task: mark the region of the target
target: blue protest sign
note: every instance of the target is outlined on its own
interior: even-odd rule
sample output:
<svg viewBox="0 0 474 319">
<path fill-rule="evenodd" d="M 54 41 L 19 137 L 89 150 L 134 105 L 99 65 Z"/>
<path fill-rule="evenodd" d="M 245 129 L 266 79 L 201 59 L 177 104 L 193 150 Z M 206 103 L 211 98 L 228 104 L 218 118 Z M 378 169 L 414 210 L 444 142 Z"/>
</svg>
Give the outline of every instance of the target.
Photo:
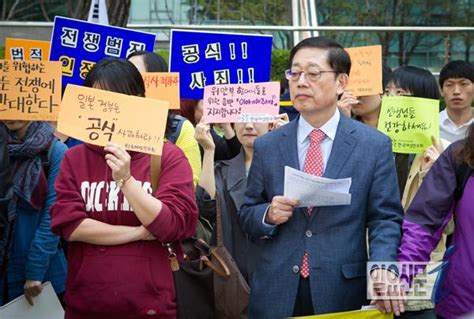
<svg viewBox="0 0 474 319">
<path fill-rule="evenodd" d="M 170 72 L 180 72 L 180 96 L 183 98 L 202 99 L 205 85 L 222 84 L 231 84 L 265 82 L 270 81 L 272 40 L 272 35 L 262 35 L 189 31 L 181 30 L 171 30 Z"/>
<path fill-rule="evenodd" d="M 62 61 L 62 83 L 65 87 L 68 83 L 82 85 L 87 74 L 97 61 L 107 56 L 121 58 L 125 58 L 130 54 L 136 51 L 153 51 L 155 40 L 155 34 L 131 30 L 123 28 L 102 25 L 79 20 L 61 17 L 55 17 L 51 43 L 50 57 L 50 61 Z"/>
</svg>

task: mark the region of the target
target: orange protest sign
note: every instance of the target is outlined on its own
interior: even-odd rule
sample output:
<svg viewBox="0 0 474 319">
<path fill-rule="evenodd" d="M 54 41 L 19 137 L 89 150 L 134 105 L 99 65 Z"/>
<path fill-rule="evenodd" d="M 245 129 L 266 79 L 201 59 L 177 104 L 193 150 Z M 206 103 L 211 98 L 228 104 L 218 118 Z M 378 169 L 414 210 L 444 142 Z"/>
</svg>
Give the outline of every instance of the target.
<svg viewBox="0 0 474 319">
<path fill-rule="evenodd" d="M 179 72 L 148 72 L 142 74 L 145 83 L 146 93 L 146 97 L 149 98 L 159 99 L 160 100 L 169 102 L 170 109 L 180 109 L 179 77 Z"/>
<path fill-rule="evenodd" d="M 56 61 L 55 62 L 43 61 L 0 60 L 0 120 L 7 120 L 56 121 L 61 99 L 61 63 Z"/>
<path fill-rule="evenodd" d="M 6 38 L 5 47 L 5 59 L 10 60 L 49 60 L 50 46 L 50 42 L 47 41 L 43 41 L 24 39 Z"/>
<path fill-rule="evenodd" d="M 355 96 L 363 96 L 380 94 L 383 92 L 382 83 L 382 49 L 381 45 L 377 45 L 373 46 L 369 46 L 349 48 L 344 49 L 349 53 L 352 62 L 348 85 L 345 89 L 352 91 Z"/>
<path fill-rule="evenodd" d="M 168 112 L 168 102 L 116 93 L 97 89 L 73 85 L 68 85 L 64 94 L 59 114 L 57 130 L 61 133 L 78 139 L 87 143 L 103 146 L 109 141 L 119 144 L 131 151 L 160 155 L 162 150 Z"/>
</svg>

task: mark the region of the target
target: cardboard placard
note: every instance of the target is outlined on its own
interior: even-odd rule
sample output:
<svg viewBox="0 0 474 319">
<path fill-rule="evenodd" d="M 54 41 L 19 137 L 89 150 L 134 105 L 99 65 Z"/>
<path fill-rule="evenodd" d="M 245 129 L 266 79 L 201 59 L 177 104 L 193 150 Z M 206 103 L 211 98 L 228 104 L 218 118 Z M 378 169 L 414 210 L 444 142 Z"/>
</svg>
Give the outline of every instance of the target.
<svg viewBox="0 0 474 319">
<path fill-rule="evenodd" d="M 348 48 L 345 49 L 349 54 L 351 58 L 351 68 L 348 85 L 345 89 L 352 91 L 354 96 L 361 96 L 374 95 L 383 93 L 382 74 L 382 45 L 375 45 L 373 46 L 368 46 Z"/>
<path fill-rule="evenodd" d="M 280 82 L 266 82 L 264 83 L 241 84 L 219 85 L 206 86 L 203 101 L 203 117 L 205 122 L 210 123 L 258 122 L 273 122 L 279 113 L 279 100 Z"/>
<path fill-rule="evenodd" d="M 60 62 L 41 61 L 0 60 L 0 120 L 7 120 L 49 121 L 56 121 L 57 119 L 61 97 L 61 66 Z"/>
<path fill-rule="evenodd" d="M 78 20 L 56 16 L 55 18 L 51 42 L 51 51 L 49 60 L 54 61 L 61 61 L 63 66 L 63 86 L 70 84 L 75 84 L 82 85 L 85 78 L 96 62 L 105 57 L 127 58 L 131 53 L 142 50 L 153 52 L 155 40 L 155 34 L 99 24 Z"/>
<path fill-rule="evenodd" d="M 97 89 L 72 85 L 68 85 L 64 95 L 58 120 L 57 130 L 62 133 L 88 143 L 103 146 L 110 141 L 123 146 L 127 150 L 158 155 L 161 155 L 168 112 L 168 102 L 116 93 Z"/>
<path fill-rule="evenodd" d="M 391 96 L 387 97 L 383 97 L 380 115 L 378 125 L 379 130 L 389 136 L 392 140 L 392 144 L 393 152 L 411 154 L 422 153 L 432 144 L 431 135 L 439 141 L 439 100 L 402 96 Z"/>
<path fill-rule="evenodd" d="M 170 41 L 170 72 L 180 72 L 180 94 L 181 98 L 203 99 L 204 87 L 209 85 L 251 83 L 266 82 L 270 80 L 272 43 L 272 35 L 266 35 L 207 32 L 203 31 L 172 30 Z"/>
<path fill-rule="evenodd" d="M 175 72 L 147 72 L 142 74 L 144 80 L 146 91 L 146 97 L 160 100 L 169 102 L 170 109 L 180 109 L 179 81 L 179 73 Z"/>
<path fill-rule="evenodd" d="M 6 38 L 5 41 L 5 60 L 48 60 L 50 52 L 50 42 L 46 41 L 32 40 L 28 39 Z"/>
</svg>

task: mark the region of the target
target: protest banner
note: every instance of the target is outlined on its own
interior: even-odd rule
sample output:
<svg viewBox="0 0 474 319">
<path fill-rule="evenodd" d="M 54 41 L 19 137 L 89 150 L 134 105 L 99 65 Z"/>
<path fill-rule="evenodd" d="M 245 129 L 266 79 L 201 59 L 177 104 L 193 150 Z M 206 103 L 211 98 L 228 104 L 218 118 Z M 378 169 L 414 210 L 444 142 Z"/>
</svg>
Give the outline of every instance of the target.
<svg viewBox="0 0 474 319">
<path fill-rule="evenodd" d="M 203 103 L 203 118 L 206 123 L 222 123 L 245 122 L 273 122 L 276 116 L 279 112 L 279 94 L 280 86 L 279 82 L 267 82 L 263 83 L 238 84 L 220 85 L 213 85 L 205 87 Z"/>
<path fill-rule="evenodd" d="M 371 309 L 365 310 L 359 310 L 343 312 L 323 314 L 319 315 L 306 316 L 298 317 L 294 317 L 292 318 L 307 319 L 344 319 L 348 318 L 355 319 L 394 319 L 393 313 L 388 313 L 386 314 L 382 313 L 376 309 Z"/>
<path fill-rule="evenodd" d="M 5 40 L 5 60 L 48 60 L 50 52 L 50 43 L 47 41 L 42 41 L 25 39 L 7 38 Z"/>
<path fill-rule="evenodd" d="M 348 48 L 345 49 L 349 54 L 351 58 L 351 68 L 348 85 L 345 89 L 352 91 L 354 96 L 361 96 L 374 95 L 383 93 L 384 88 L 382 88 L 382 49 L 381 45 L 376 45 L 372 46 L 368 46 Z"/>
<path fill-rule="evenodd" d="M 61 99 L 61 62 L 38 61 L 4 60 L 0 60 L 0 120 L 56 121 Z"/>
<path fill-rule="evenodd" d="M 404 96 L 390 96 L 388 97 L 383 97 L 380 115 L 378 125 L 378 129 L 392 139 L 393 152 L 411 154 L 422 153 L 432 144 L 431 135 L 439 141 L 439 100 L 421 98 Z"/>
<path fill-rule="evenodd" d="M 179 81 L 179 73 L 173 72 L 147 72 L 142 74 L 144 80 L 146 91 L 146 97 L 160 100 L 169 102 L 169 109 L 180 109 Z"/>
<path fill-rule="evenodd" d="M 270 81 L 272 41 L 272 36 L 268 35 L 204 32 L 198 31 L 171 30 L 170 47 L 170 72 L 180 72 L 180 98 L 202 99 L 205 86 L 216 84 L 235 84 L 265 82 Z"/>
<path fill-rule="evenodd" d="M 50 61 L 62 61 L 63 85 L 74 84 L 82 85 L 85 78 L 90 70 L 96 62 L 105 57 L 125 58 L 135 51 L 153 51 L 155 39 L 155 34 L 131 30 L 123 28 L 108 26 L 62 17 L 55 17 L 51 45 Z"/>
<path fill-rule="evenodd" d="M 168 102 L 134 96 L 74 85 L 68 85 L 64 95 L 59 114 L 57 128 L 59 132 L 88 143 L 103 146 L 108 142 L 115 142 L 130 151 L 161 155 L 168 113 Z"/>
</svg>

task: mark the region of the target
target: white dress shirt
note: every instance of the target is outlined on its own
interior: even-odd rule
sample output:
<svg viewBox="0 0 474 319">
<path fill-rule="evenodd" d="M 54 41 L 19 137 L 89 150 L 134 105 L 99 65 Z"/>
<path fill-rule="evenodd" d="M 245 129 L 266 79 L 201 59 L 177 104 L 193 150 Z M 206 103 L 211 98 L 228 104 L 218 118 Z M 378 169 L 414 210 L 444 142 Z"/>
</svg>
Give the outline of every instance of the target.
<svg viewBox="0 0 474 319">
<path fill-rule="evenodd" d="M 462 124 L 461 126 L 457 126 L 449 117 L 446 110 L 440 111 L 440 137 L 452 143 L 465 138 L 467 136 L 467 132 L 470 125 L 474 120 L 472 119 L 466 123 Z"/>
<path fill-rule="evenodd" d="M 323 159 L 323 173 L 325 171 L 332 148 L 340 118 L 340 113 L 337 107 L 334 115 L 322 126 L 319 129 L 325 133 L 326 137 L 321 143 L 321 148 Z M 299 119 L 297 131 L 297 145 L 299 165 L 300 170 L 303 171 L 304 167 L 305 158 L 310 144 L 310 139 L 309 135 L 314 128 L 301 115 Z"/>
<path fill-rule="evenodd" d="M 340 118 L 340 113 L 337 107 L 334 115 L 322 126 L 318 128 L 326 134 L 326 138 L 321 143 L 321 148 L 323 159 L 323 173 L 325 171 L 332 148 Z M 309 135 L 314 128 L 300 115 L 297 130 L 297 146 L 299 165 L 301 171 L 303 171 L 305 158 L 310 144 L 310 139 Z M 270 204 L 267 208 L 262 220 L 262 224 L 273 229 L 276 229 L 276 225 L 272 225 L 265 223 L 266 215 L 270 206 Z"/>
</svg>

